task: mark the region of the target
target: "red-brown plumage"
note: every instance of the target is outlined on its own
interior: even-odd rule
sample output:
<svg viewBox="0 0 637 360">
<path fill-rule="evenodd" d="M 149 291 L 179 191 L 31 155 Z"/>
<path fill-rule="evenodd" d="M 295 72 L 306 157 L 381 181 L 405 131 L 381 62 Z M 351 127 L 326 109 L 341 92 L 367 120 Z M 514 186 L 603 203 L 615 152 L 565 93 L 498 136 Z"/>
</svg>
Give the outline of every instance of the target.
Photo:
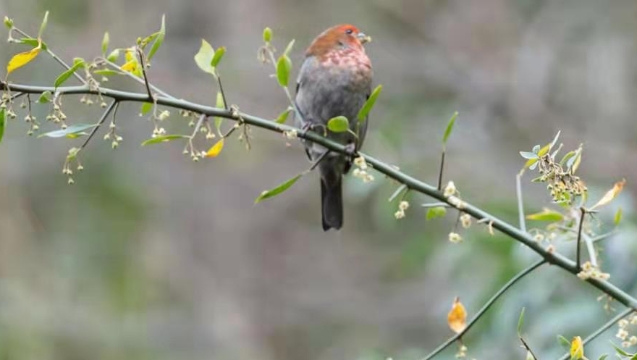
<svg viewBox="0 0 637 360">
<path fill-rule="evenodd" d="M 314 39 L 306 52 L 306 57 L 299 74 L 295 102 L 300 114 L 296 119 L 298 126 L 317 128 L 320 133 L 326 132 L 328 138 L 346 145 L 352 145 L 356 139 L 348 132 L 333 133 L 326 128 L 329 119 L 339 116 L 344 116 L 349 120 L 350 130 L 359 132 L 357 144 L 360 148 L 364 140 L 367 127 L 367 120 L 359 124 L 357 117 L 358 112 L 370 94 L 372 77 L 371 63 L 362 44 L 370 40 L 353 25 L 345 24 L 329 28 Z M 342 194 L 342 177 L 350 168 L 349 160 L 340 154 L 330 153 L 323 157 L 326 148 L 306 142 L 307 153 L 313 161 L 323 158 L 318 167 L 321 177 L 321 187 L 323 230 L 332 228 L 339 229 L 343 223 Z"/>
</svg>

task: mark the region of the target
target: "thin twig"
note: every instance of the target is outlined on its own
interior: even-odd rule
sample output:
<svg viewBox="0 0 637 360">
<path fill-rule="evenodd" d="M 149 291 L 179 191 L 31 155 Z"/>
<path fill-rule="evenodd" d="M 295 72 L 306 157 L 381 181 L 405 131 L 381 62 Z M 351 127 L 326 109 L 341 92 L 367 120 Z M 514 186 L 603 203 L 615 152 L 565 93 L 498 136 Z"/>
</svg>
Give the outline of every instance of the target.
<svg viewBox="0 0 637 360">
<path fill-rule="evenodd" d="M 442 185 L 444 166 L 445 158 L 445 154 L 446 152 L 444 148 L 441 155 L 441 159 L 440 166 L 438 180 L 438 188 L 437 186 L 438 191 L 441 191 L 442 189 Z"/>
<path fill-rule="evenodd" d="M 519 226 L 521 231 L 527 232 L 523 202 L 522 190 L 521 179 L 524 171 L 520 171 L 516 176 L 516 193 L 518 202 L 518 206 Z"/>
<path fill-rule="evenodd" d="M 407 185 L 403 184 L 389 197 L 388 202 L 392 202 L 400 193 L 407 189 Z"/>
<path fill-rule="evenodd" d="M 592 341 L 622 319 L 631 314 L 635 310 L 628 308 L 618 314 L 613 318 L 603 325 L 590 335 L 583 340 L 582 347 Z M 566 354 L 562 356 L 559 360 L 566 360 L 570 359 L 570 353 L 566 353 Z"/>
<path fill-rule="evenodd" d="M 95 127 L 94 127 L 89 135 L 83 144 L 81 145 L 80 150 L 84 149 L 95 134 L 104 122 L 113 109 L 114 109 L 119 106 L 119 101 L 115 100 L 108 105 L 108 106 L 102 115 Z"/>
<path fill-rule="evenodd" d="M 578 226 L 577 240 L 576 255 L 576 267 L 578 271 L 581 270 L 581 238 L 583 229 L 583 225 L 586 212 L 585 208 L 581 207 L 580 210 L 581 213 Z"/>
<path fill-rule="evenodd" d="M 329 150 L 324 152 L 323 152 L 319 158 L 315 161 L 309 169 L 308 172 L 310 172 L 314 170 L 326 157 L 330 152 Z"/>
<path fill-rule="evenodd" d="M 164 91 L 151 84 L 149 84 L 150 88 L 156 93 L 161 95 L 167 98 L 173 99 L 177 99 Z M 132 79 L 141 84 L 145 84 L 144 80 L 137 76 L 127 71 L 123 71 L 122 73 L 126 76 Z M 104 58 L 104 63 L 110 66 L 115 69 L 121 70 L 120 66 L 112 62 L 105 59 Z"/>
<path fill-rule="evenodd" d="M 531 349 L 527 343 L 524 339 L 524 338 L 520 336 L 519 338 L 521 342 L 522 343 L 524 348 L 530 353 L 534 360 L 538 360 L 538 359 Z"/>
<path fill-rule="evenodd" d="M 229 106 L 226 97 L 223 87 L 221 78 L 219 74 L 217 72 L 216 77 L 216 78 L 219 88 L 219 90 L 221 94 L 224 106 L 224 107 L 227 111 L 229 108 Z"/>
<path fill-rule="evenodd" d="M 449 204 L 441 202 L 436 202 L 434 203 L 427 203 L 421 204 L 421 207 L 428 208 L 438 207 L 442 207 L 449 208 L 450 206 Z"/>
<path fill-rule="evenodd" d="M 152 92 L 151 89 L 148 77 L 146 70 L 146 66 L 147 64 L 144 53 L 141 48 L 137 47 L 137 52 L 140 63 L 141 68 L 145 87 L 149 98 L 149 102 L 155 102 L 155 97 Z"/>
<path fill-rule="evenodd" d="M 516 275 L 510 280 L 495 294 L 489 300 L 467 324 L 464 330 L 450 338 L 424 358 L 421 360 L 430 360 L 438 354 L 443 351 L 468 332 L 468 331 L 491 307 L 499 298 L 502 295 L 516 283 L 542 265 L 547 262 L 543 259 L 536 262 Z"/>
</svg>

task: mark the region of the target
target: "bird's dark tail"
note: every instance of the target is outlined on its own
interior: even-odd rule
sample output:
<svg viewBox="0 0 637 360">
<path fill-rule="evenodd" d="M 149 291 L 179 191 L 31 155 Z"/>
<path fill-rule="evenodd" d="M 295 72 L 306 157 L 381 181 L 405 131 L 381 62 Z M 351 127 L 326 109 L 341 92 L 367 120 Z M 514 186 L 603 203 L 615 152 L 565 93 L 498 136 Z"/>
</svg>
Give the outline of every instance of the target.
<svg viewBox="0 0 637 360">
<path fill-rule="evenodd" d="M 322 225 L 325 232 L 331 228 L 338 230 L 343 226 L 343 212 L 342 189 L 342 176 L 336 172 L 331 172 L 330 176 L 324 176 L 328 174 L 322 174 L 321 181 L 321 192 L 322 214 Z"/>
</svg>

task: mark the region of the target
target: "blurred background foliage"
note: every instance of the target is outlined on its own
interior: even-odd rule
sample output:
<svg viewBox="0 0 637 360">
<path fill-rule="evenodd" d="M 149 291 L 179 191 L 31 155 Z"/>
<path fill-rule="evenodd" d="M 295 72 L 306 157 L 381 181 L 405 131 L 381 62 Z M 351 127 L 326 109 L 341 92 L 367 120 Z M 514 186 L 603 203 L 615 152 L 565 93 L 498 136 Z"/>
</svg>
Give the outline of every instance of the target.
<svg viewBox="0 0 637 360">
<path fill-rule="evenodd" d="M 535 260 L 537 255 L 500 234 L 491 237 L 483 226 L 463 231 L 464 243 L 451 245 L 446 238 L 456 219 L 454 211 L 443 220 L 424 222 L 423 197 L 407 196 L 412 205 L 405 219 L 395 220 L 396 204 L 386 202 L 396 186 L 380 176 L 371 185 L 349 178 L 346 187 L 346 225 L 341 232 L 323 233 L 320 228 L 318 181 L 307 176 L 284 195 L 254 206 L 256 195 L 308 166 L 298 143 L 287 146 L 281 136 L 254 129 L 253 151 L 247 152 L 239 141 L 229 141 L 220 157 L 194 164 L 176 143 L 140 149 L 139 143 L 151 136 L 152 124 L 137 116 L 139 105 L 123 104 L 117 116 L 125 140 L 115 152 L 98 135 L 81 158 L 86 168 L 71 187 L 60 171 L 71 140 L 26 138 L 27 125 L 11 121 L 0 149 L 0 359 L 386 359 L 418 359 L 452 334 L 445 321 L 454 296 L 460 296 L 471 317 L 503 282 Z M 149 72 L 153 83 L 178 97 L 214 105 L 215 85 L 192 61 L 202 38 L 229 49 L 221 66 L 229 101 L 249 113 L 273 118 L 287 106 L 285 97 L 256 56 L 264 26 L 271 26 L 280 49 L 293 37 L 297 40 L 292 56 L 295 72 L 311 39 L 326 27 L 343 22 L 352 22 L 375 39 L 367 48 L 374 65 L 376 82 L 385 88 L 373 112 L 365 150 L 432 184 L 436 181 L 441 138 L 447 118 L 456 110 L 461 112 L 448 146 L 446 179 L 453 179 L 465 199 L 516 223 L 514 176 L 524 163 L 517 152 L 551 140 L 559 129 L 567 150 L 584 143 L 584 159 L 580 169 L 594 200 L 624 176 L 629 182 L 621 198 L 599 216 L 608 221 L 619 204 L 625 211 L 620 234 L 605 242 L 601 258 L 614 283 L 637 296 L 637 247 L 633 200 L 637 175 L 637 65 L 637 3 L 633 0 L 596 1 L 592 0 L 372 0 L 342 1 L 240 0 L 236 1 L 204 0 L 0 0 L 0 14 L 14 18 L 17 26 L 35 35 L 45 10 L 52 11 L 44 40 L 65 59 L 99 55 L 103 31 L 110 31 L 112 47 L 130 46 L 136 38 L 157 31 L 162 13 L 166 14 L 168 35 Z M 612 316 L 603 311 L 598 291 L 559 269 L 544 267 L 515 286 L 464 339 L 471 357 L 486 359 L 523 358 L 515 333 L 519 311 L 526 306 L 527 340 L 541 358 L 553 358 L 562 353 L 555 336 L 586 335 Z M 44 55 L 11 76 L 14 82 L 50 85 L 62 69 Z M 95 122 L 100 112 L 67 97 L 65 107 L 70 122 Z M 541 186 L 525 182 L 527 212 L 539 210 L 551 200 Z M 610 350 L 607 340 L 599 340 L 586 349 L 589 359 Z M 170 132 L 185 132 L 186 122 L 175 113 L 165 125 Z M 6 63 L 22 46 L 0 44 L 0 61 Z M 142 91 L 138 85 L 115 79 L 106 85 Z M 42 120 L 49 109 L 36 106 L 35 115 Z M 558 248 L 571 254 L 572 242 Z M 439 357 L 452 359 L 455 347 Z"/>
</svg>

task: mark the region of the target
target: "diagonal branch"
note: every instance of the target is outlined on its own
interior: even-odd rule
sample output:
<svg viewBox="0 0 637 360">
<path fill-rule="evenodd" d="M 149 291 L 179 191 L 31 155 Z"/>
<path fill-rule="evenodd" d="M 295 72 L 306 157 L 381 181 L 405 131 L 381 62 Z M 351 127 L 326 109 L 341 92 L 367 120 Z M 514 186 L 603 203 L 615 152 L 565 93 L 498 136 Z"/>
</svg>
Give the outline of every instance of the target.
<svg viewBox="0 0 637 360">
<path fill-rule="evenodd" d="M 496 229 L 513 239 L 525 245 L 543 258 L 547 262 L 577 276 L 579 269 L 574 261 L 558 253 L 545 248 L 533 239 L 531 235 L 481 209 L 454 196 L 447 197 L 435 187 L 419 180 L 399 170 L 394 166 L 363 153 L 359 153 L 367 163 L 381 173 L 394 180 L 407 186 L 410 190 L 424 194 L 447 204 L 461 211 L 470 215 L 478 221 L 488 221 Z M 288 131 L 296 131 L 299 137 L 320 145 L 333 152 L 345 155 L 349 153 L 346 147 L 332 140 L 326 138 L 314 132 L 305 132 L 301 129 L 248 114 L 208 106 L 170 97 L 161 96 L 156 98 L 157 104 L 207 115 L 221 117 L 241 122 L 267 130 L 282 133 Z M 69 95 L 74 94 L 100 94 L 120 102 L 148 102 L 148 95 L 144 93 L 136 93 L 104 88 L 93 90 L 86 86 L 74 86 L 54 88 L 50 87 L 9 84 L 0 80 L 0 91 L 7 90 L 27 93 L 40 94 L 46 91 Z M 637 311 L 637 298 L 630 295 L 608 281 L 592 278 L 584 280 L 624 305 Z"/>
</svg>

